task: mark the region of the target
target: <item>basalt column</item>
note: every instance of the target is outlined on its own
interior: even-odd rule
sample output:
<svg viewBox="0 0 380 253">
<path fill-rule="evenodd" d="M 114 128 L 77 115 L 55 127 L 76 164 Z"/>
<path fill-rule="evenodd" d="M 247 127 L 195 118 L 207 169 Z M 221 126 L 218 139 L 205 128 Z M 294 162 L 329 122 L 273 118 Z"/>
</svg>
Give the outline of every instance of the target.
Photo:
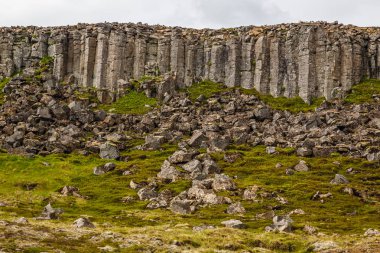
<svg viewBox="0 0 380 253">
<path fill-rule="evenodd" d="M 94 77 L 93 86 L 98 89 L 106 89 L 106 83 L 107 67 L 108 69 L 107 62 L 108 54 L 109 34 L 109 30 L 107 29 L 100 29 L 99 34 L 98 32 L 96 51 L 95 61 L 94 72 Z"/>
<path fill-rule="evenodd" d="M 256 90 L 262 93 L 267 94 L 269 93 L 269 89 L 270 67 L 270 54 L 269 49 L 268 40 L 266 36 L 261 36 L 257 41 L 255 45 L 255 74 L 254 83 Z"/>
<path fill-rule="evenodd" d="M 284 91 L 283 89 L 284 75 L 285 60 L 284 57 L 284 43 L 281 38 L 276 37 L 272 37 L 271 39 L 270 37 L 270 74 L 269 89 L 270 93 L 272 96 L 277 97 L 281 95 Z"/>
<path fill-rule="evenodd" d="M 82 34 L 81 44 L 81 52 L 82 52 L 80 64 L 81 77 L 82 79 L 80 84 L 86 87 L 92 87 L 93 85 L 93 79 L 95 62 L 96 50 L 96 46 L 97 44 L 95 35 L 88 31 L 83 36 Z"/>
<path fill-rule="evenodd" d="M 314 97 L 315 93 L 316 85 L 316 46 L 315 42 L 316 38 L 315 29 L 314 27 L 305 27 L 300 30 L 299 39 L 299 57 L 298 61 L 299 77 L 298 81 L 299 91 L 299 95 L 305 102 L 310 102 L 312 97 Z"/>
<path fill-rule="evenodd" d="M 185 77 L 185 46 L 184 41 L 182 37 L 182 33 L 179 31 L 173 31 L 172 37 L 171 39 L 170 68 L 176 75 L 177 80 L 177 84 L 178 86 L 183 88 L 185 85 L 184 81 Z"/>
<path fill-rule="evenodd" d="M 241 80 L 240 76 L 241 70 L 241 62 L 242 58 L 241 53 L 241 42 L 240 40 L 236 38 L 231 38 L 233 39 L 228 40 L 226 44 L 227 56 L 227 61 L 225 67 L 225 85 L 229 87 L 240 86 L 240 82 Z"/>
<path fill-rule="evenodd" d="M 244 88 L 249 89 L 253 88 L 254 80 L 254 74 L 256 62 L 255 63 L 255 58 L 254 47 L 255 43 L 254 38 L 250 37 L 252 36 L 248 36 L 243 40 L 242 44 L 241 59 L 241 86 Z"/>
</svg>

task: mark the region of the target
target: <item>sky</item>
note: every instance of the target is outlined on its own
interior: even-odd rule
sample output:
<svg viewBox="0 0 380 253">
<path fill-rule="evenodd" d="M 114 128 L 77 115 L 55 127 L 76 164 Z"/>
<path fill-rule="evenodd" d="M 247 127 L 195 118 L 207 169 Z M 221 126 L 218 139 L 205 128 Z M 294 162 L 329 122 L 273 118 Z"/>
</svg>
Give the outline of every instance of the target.
<svg viewBox="0 0 380 253">
<path fill-rule="evenodd" d="M 136 22 L 198 28 L 211 28 L 234 27 L 248 25 L 265 25 L 303 21 L 327 21 L 332 22 L 337 21 L 341 23 L 362 26 L 380 26 L 380 0 L 247 0 L 0 0 L 0 26 L 29 25 L 46 26 L 69 25 L 80 23 L 117 22 L 123 23 L 130 22 Z"/>
</svg>

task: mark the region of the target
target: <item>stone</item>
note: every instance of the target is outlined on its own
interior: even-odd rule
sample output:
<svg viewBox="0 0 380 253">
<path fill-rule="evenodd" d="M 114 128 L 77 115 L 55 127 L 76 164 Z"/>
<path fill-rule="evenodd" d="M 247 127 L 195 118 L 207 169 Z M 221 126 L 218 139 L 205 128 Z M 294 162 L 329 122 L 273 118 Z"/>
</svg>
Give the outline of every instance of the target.
<svg viewBox="0 0 380 253">
<path fill-rule="evenodd" d="M 227 208 L 226 212 L 229 214 L 243 214 L 247 211 L 245 209 L 240 202 L 237 202 L 232 204 Z"/>
<path fill-rule="evenodd" d="M 173 181 L 175 181 L 181 177 L 181 173 L 173 166 L 171 164 L 168 160 L 165 160 L 162 166 L 160 171 L 157 175 L 158 178 L 163 179 L 167 179 Z"/>
<path fill-rule="evenodd" d="M 60 191 L 60 193 L 64 196 L 70 196 L 81 197 L 79 198 L 83 197 L 79 194 L 79 189 L 75 187 L 71 186 L 64 186 Z"/>
<path fill-rule="evenodd" d="M 104 165 L 100 166 L 96 166 L 93 170 L 93 174 L 96 175 L 101 175 L 111 171 L 115 169 L 116 167 L 116 165 L 114 163 L 110 162 L 111 163 L 107 163 Z"/>
<path fill-rule="evenodd" d="M 276 152 L 276 148 L 271 146 L 267 147 L 266 148 L 266 153 L 269 154 L 275 154 Z"/>
<path fill-rule="evenodd" d="M 206 142 L 208 139 L 205 134 L 201 131 L 199 130 L 195 130 L 197 131 L 194 131 L 191 137 L 188 141 L 189 146 L 193 147 L 194 148 L 200 148 L 202 145 L 202 143 Z"/>
<path fill-rule="evenodd" d="M 206 230 L 210 230 L 215 229 L 215 226 L 209 225 L 203 225 L 199 226 L 194 226 L 192 229 L 194 230 L 192 231 L 199 232 Z"/>
<path fill-rule="evenodd" d="M 250 186 L 246 189 L 244 190 L 243 195 L 243 200 L 249 200 L 254 201 L 258 200 L 256 198 L 258 197 L 258 193 L 257 193 L 260 188 L 259 186 L 255 185 L 254 186 Z"/>
<path fill-rule="evenodd" d="M 334 249 L 338 247 L 338 246 L 335 242 L 331 241 L 319 241 L 321 242 L 317 242 L 313 244 L 312 243 L 313 249 L 313 251 L 318 252 L 328 250 Z"/>
<path fill-rule="evenodd" d="M 333 184 L 348 184 L 349 182 L 344 176 L 340 174 L 336 174 L 333 180 L 332 179 L 330 183 Z"/>
<path fill-rule="evenodd" d="M 225 227 L 230 228 L 241 229 L 246 227 L 243 222 L 242 222 L 239 220 L 238 220 L 233 219 L 229 220 L 221 222 Z"/>
<path fill-rule="evenodd" d="M 194 212 L 195 211 L 195 207 L 193 205 L 193 201 L 189 200 L 182 200 L 174 198 L 170 203 L 170 210 L 175 213 L 183 215 L 190 214 Z"/>
<path fill-rule="evenodd" d="M 88 218 L 82 217 L 78 219 L 73 222 L 74 226 L 77 228 L 85 228 L 83 227 L 90 228 L 95 228 L 95 227 Z"/>
<path fill-rule="evenodd" d="M 268 226 L 264 229 L 268 232 L 274 231 L 285 232 L 291 232 L 292 230 L 292 225 L 293 221 L 290 217 L 286 216 L 274 216 L 273 219 L 273 224 L 269 226 Z"/>
<path fill-rule="evenodd" d="M 182 150 L 178 150 L 180 151 L 177 151 L 167 159 L 171 163 L 176 164 L 181 163 L 185 163 L 191 161 L 192 159 L 196 154 L 195 152 L 189 152 Z"/>
<path fill-rule="evenodd" d="M 112 142 L 107 142 L 101 145 L 100 146 L 100 154 L 99 154 L 102 159 L 117 159 L 121 156 L 120 155 L 119 151 L 116 145 L 111 143 Z"/>
<path fill-rule="evenodd" d="M 214 160 L 210 159 L 206 158 L 208 159 L 204 159 L 203 163 L 202 161 L 203 173 L 206 175 L 208 175 L 216 173 L 220 173 L 221 170 L 220 169 L 216 162 Z"/>
<path fill-rule="evenodd" d="M 29 224 L 29 223 L 28 219 L 24 217 L 21 217 L 17 219 L 16 218 L 15 223 L 20 224 Z"/>
<path fill-rule="evenodd" d="M 311 235 L 316 233 L 318 229 L 314 227 L 309 225 L 305 225 L 303 229 L 304 233 L 305 231 L 306 233 Z"/>
<path fill-rule="evenodd" d="M 380 232 L 376 229 L 375 229 L 370 228 L 366 230 L 364 234 L 364 236 L 370 237 L 375 236 L 380 236 Z"/>
<path fill-rule="evenodd" d="M 202 169 L 202 164 L 199 160 L 195 159 L 192 160 L 183 165 L 182 166 L 183 169 L 189 172 L 193 172 L 193 171 L 197 170 L 201 171 Z"/>
<path fill-rule="evenodd" d="M 228 176 L 224 174 L 216 174 L 213 181 L 212 186 L 212 188 L 216 191 L 231 191 L 236 189 L 236 186 L 232 179 Z"/>
<path fill-rule="evenodd" d="M 300 160 L 298 164 L 295 167 L 294 165 L 294 170 L 298 172 L 306 172 L 310 170 L 306 162 L 302 160 Z"/>
<path fill-rule="evenodd" d="M 312 149 L 311 149 L 307 147 L 302 147 L 298 148 L 296 154 L 297 152 L 298 157 L 299 156 L 305 157 L 312 156 L 313 152 Z"/>
<path fill-rule="evenodd" d="M 158 195 L 158 194 L 155 189 L 155 188 L 148 186 L 147 187 L 141 188 L 138 192 L 137 194 L 140 200 L 144 201 L 146 200 L 150 200 L 157 197 Z"/>
<path fill-rule="evenodd" d="M 59 219 L 59 217 L 63 212 L 63 210 L 58 208 L 53 208 L 50 203 L 49 204 L 45 206 L 42 213 L 41 212 L 41 216 L 37 217 L 37 219 L 50 220 L 51 220 Z"/>
</svg>

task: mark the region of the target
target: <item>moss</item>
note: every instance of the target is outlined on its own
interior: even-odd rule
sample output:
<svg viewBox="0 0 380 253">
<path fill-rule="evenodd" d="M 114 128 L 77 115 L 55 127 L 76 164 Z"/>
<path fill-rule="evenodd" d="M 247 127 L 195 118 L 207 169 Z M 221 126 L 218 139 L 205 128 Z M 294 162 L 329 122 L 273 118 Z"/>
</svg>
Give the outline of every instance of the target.
<svg viewBox="0 0 380 253">
<path fill-rule="evenodd" d="M 0 83 L 0 105 L 4 103 L 4 95 L 5 97 L 3 90 L 6 85 L 10 82 L 11 78 L 5 78 L 1 80 Z"/>
<path fill-rule="evenodd" d="M 209 80 L 206 80 L 201 82 L 194 84 L 188 88 L 187 89 L 186 91 L 188 92 L 190 99 L 194 100 L 198 98 L 201 94 L 205 96 L 205 98 L 209 98 L 214 95 L 222 92 L 225 91 L 230 90 L 222 84 L 220 83 L 216 83 Z"/>
<path fill-rule="evenodd" d="M 346 97 L 344 101 L 348 103 L 358 104 L 367 103 L 371 103 L 375 102 L 375 101 L 373 96 L 375 95 L 380 96 L 380 80 L 370 79 L 358 84 L 353 86 L 350 92 Z"/>
<path fill-rule="evenodd" d="M 120 98 L 115 102 L 109 105 L 100 105 L 99 108 L 110 112 L 121 114 L 143 114 L 149 111 L 158 104 L 156 98 L 148 98 L 144 93 L 135 91 L 130 91 L 124 96 Z"/>
</svg>

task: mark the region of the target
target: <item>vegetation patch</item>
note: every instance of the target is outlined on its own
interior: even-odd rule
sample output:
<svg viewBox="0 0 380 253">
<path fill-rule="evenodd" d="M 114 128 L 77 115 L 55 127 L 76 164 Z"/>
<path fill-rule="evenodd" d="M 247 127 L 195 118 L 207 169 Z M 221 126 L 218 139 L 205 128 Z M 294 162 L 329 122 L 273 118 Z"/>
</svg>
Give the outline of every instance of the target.
<svg viewBox="0 0 380 253">
<path fill-rule="evenodd" d="M 222 92 L 230 90 L 229 88 L 220 83 L 216 83 L 209 80 L 207 80 L 194 84 L 186 89 L 189 95 L 190 99 L 195 100 L 201 95 L 203 95 L 206 99 L 209 98 L 214 95 Z"/>
<path fill-rule="evenodd" d="M 150 110 L 157 105 L 157 100 L 154 98 L 148 98 L 144 93 L 135 91 L 134 90 L 129 92 L 124 96 L 120 98 L 112 104 L 106 105 L 100 105 L 99 108 L 110 112 L 121 114 L 142 114 L 146 113 Z"/>
<path fill-rule="evenodd" d="M 5 78 L 1 80 L 0 83 L 0 105 L 4 103 L 4 96 L 5 96 L 3 91 L 4 87 L 8 84 L 11 79 L 12 78 Z"/>
<path fill-rule="evenodd" d="M 369 79 L 359 84 L 353 86 L 350 93 L 347 96 L 344 100 L 345 102 L 350 103 L 357 104 L 368 103 L 372 103 L 375 101 L 374 98 L 375 96 L 380 97 L 380 80 L 373 79 Z"/>
</svg>

